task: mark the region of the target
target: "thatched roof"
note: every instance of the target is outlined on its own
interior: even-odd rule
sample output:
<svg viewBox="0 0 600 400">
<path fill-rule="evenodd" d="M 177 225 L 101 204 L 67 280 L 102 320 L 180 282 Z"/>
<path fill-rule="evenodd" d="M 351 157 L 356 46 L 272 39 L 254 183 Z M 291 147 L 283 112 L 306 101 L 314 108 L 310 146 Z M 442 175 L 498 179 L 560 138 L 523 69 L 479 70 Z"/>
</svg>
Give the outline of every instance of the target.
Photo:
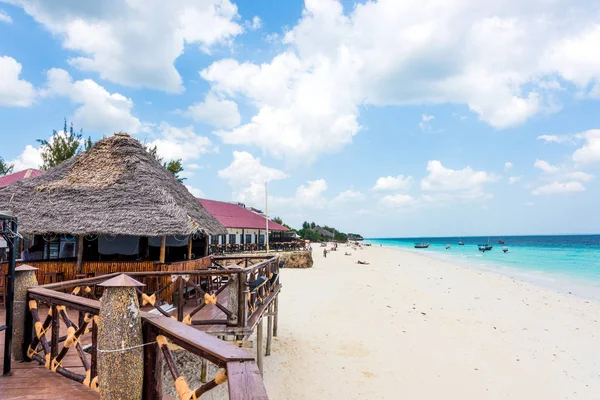
<svg viewBox="0 0 600 400">
<path fill-rule="evenodd" d="M 29 234 L 58 233 L 76 235 L 94 234 L 148 236 L 204 234 L 225 234 L 226 230 L 194 197 L 177 179 L 153 158 L 138 141 L 125 134 L 121 133 L 99 141 L 89 150 L 80 154 L 39 176 L 20 181 L 0 189 L 0 209 L 12 210 L 18 218 L 20 231 Z"/>
</svg>

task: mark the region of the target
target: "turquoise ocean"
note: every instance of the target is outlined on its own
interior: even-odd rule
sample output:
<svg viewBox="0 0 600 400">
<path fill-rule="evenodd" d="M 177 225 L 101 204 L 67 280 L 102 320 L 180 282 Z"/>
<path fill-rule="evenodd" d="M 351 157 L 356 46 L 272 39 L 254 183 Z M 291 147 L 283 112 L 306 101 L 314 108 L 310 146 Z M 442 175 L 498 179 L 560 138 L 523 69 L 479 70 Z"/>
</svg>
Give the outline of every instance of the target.
<svg viewBox="0 0 600 400">
<path fill-rule="evenodd" d="M 391 246 L 413 251 L 417 253 L 463 265 L 480 268 L 510 276 L 561 291 L 574 293 L 600 301 L 600 235 L 557 235 L 551 236 L 454 237 L 386 238 L 366 239 L 366 242 L 375 245 Z M 478 244 L 493 244 L 493 250 L 482 253 L 478 249 Z M 415 249 L 414 244 L 418 242 L 430 243 L 430 247 L 426 249 Z M 504 253 L 501 248 L 508 247 L 508 252 Z M 459 241 L 465 242 L 463 246 L 458 245 Z M 499 244 L 500 239 L 505 244 Z M 445 245 L 451 245 L 448 250 Z"/>
</svg>

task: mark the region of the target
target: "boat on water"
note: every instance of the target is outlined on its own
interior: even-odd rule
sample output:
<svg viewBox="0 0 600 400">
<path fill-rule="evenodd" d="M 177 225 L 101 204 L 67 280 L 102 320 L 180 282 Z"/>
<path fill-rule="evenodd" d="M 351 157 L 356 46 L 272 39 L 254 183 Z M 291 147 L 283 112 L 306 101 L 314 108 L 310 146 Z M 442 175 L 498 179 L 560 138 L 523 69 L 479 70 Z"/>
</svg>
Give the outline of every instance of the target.
<svg viewBox="0 0 600 400">
<path fill-rule="evenodd" d="M 444 248 L 449 249 L 451 248 L 451 245 L 450 244 L 446 244 L 446 247 Z"/>
<path fill-rule="evenodd" d="M 508 246 L 503 246 L 502 249 L 503 252 L 506 253 L 508 252 Z"/>
<path fill-rule="evenodd" d="M 498 244 L 504 244 L 505 243 L 504 240 L 500 239 L 498 239 Z"/>
<path fill-rule="evenodd" d="M 461 238 L 461 241 L 458 242 L 458 245 L 463 246 L 464 244 L 464 243 Z"/>
<path fill-rule="evenodd" d="M 429 243 L 415 243 L 414 246 L 414 248 L 427 248 L 429 247 Z"/>
<path fill-rule="evenodd" d="M 486 244 L 479 244 L 478 247 L 479 250 L 483 252 L 492 250 L 493 246 L 494 245 Z"/>
</svg>

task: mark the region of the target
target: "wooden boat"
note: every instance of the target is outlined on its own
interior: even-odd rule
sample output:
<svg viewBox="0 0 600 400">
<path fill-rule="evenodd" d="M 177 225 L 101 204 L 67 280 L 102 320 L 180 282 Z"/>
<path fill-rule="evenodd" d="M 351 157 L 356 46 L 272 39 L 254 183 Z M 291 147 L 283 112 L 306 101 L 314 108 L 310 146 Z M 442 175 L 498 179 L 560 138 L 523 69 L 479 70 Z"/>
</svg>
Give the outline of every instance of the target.
<svg viewBox="0 0 600 400">
<path fill-rule="evenodd" d="M 462 237 L 461 239 L 458 243 L 459 246 L 460 244 L 460 246 L 464 245 L 464 242 L 462 241 Z"/>
<path fill-rule="evenodd" d="M 500 239 L 498 240 L 498 244 L 504 244 L 505 243 L 504 240 Z"/>
<path fill-rule="evenodd" d="M 429 243 L 415 243 L 414 246 L 414 248 L 427 248 L 429 247 Z"/>
<path fill-rule="evenodd" d="M 508 252 L 508 246 L 503 246 L 502 249 L 503 252 L 506 253 Z"/>
<path fill-rule="evenodd" d="M 479 244 L 478 246 L 479 250 L 483 252 L 484 251 L 488 251 L 492 250 L 493 246 L 488 244 Z"/>
<path fill-rule="evenodd" d="M 451 247 L 450 243 L 449 245 L 448 243 L 445 248 L 448 249 L 452 248 Z"/>
</svg>

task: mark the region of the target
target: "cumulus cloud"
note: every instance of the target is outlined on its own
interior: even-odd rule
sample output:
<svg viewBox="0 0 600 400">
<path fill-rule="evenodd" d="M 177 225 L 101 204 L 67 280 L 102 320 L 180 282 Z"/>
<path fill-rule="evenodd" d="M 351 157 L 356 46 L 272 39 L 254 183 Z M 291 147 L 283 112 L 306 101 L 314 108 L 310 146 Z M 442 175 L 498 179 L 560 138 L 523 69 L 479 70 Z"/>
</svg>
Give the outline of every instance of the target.
<svg viewBox="0 0 600 400">
<path fill-rule="evenodd" d="M 185 186 L 192 195 L 198 198 L 204 198 L 205 196 L 203 192 L 199 189 L 186 184 Z"/>
<path fill-rule="evenodd" d="M 497 176 L 484 171 L 474 171 L 471 167 L 467 166 L 461 170 L 454 170 L 444 167 L 440 161 L 436 160 L 430 160 L 427 166 L 428 175 L 421 180 L 421 188 L 423 191 L 436 192 L 480 192 L 484 184 L 497 180 Z"/>
<path fill-rule="evenodd" d="M 31 83 L 19 78 L 23 67 L 14 58 L 7 56 L 0 56 L 0 106 L 9 106 L 26 107 L 31 105 L 35 99 L 36 91 Z"/>
<path fill-rule="evenodd" d="M 53 97 L 58 96 L 68 98 L 78 106 L 71 118 L 76 125 L 84 127 L 88 130 L 97 131 L 109 134 L 121 131 L 131 133 L 137 133 L 146 129 L 138 118 L 134 117 L 131 112 L 134 104 L 132 100 L 118 93 L 111 93 L 91 79 L 73 81 L 69 73 L 62 69 L 53 68 L 47 72 L 47 81 L 46 86 L 41 92 L 42 97 Z"/>
<path fill-rule="evenodd" d="M 574 181 L 570 181 L 568 182 L 552 182 L 552 183 L 540 186 L 533 190 L 532 193 L 537 196 L 542 195 L 549 195 L 553 194 L 570 193 L 586 191 L 584 187 L 580 182 Z"/>
<path fill-rule="evenodd" d="M 9 23 L 9 24 L 13 22 L 11 17 L 5 11 L 0 9 L 0 23 Z"/>
<path fill-rule="evenodd" d="M 184 162 L 197 159 L 203 154 L 215 151 L 217 150 L 209 138 L 196 134 L 192 126 L 180 128 L 172 126 L 166 122 L 162 122 L 158 127 L 158 138 L 148 143 L 151 147 L 156 146 L 158 155 L 165 160 L 176 160 L 180 159 Z"/>
<path fill-rule="evenodd" d="M 232 189 L 232 198 L 237 201 L 246 202 L 257 205 L 264 204 L 265 198 L 265 182 L 276 180 L 284 179 L 288 177 L 286 173 L 280 170 L 262 165 L 260 158 L 255 158 L 252 154 L 242 151 L 233 151 L 233 162 L 227 167 L 217 172 L 218 176 L 222 179 L 226 180 Z"/>
<path fill-rule="evenodd" d="M 410 189 L 412 182 L 412 177 L 410 176 L 399 175 L 395 177 L 393 176 L 382 177 L 378 178 L 372 190 L 377 191 L 405 191 Z"/>
<path fill-rule="evenodd" d="M 338 150 L 349 143 L 360 129 L 359 112 L 361 105 L 392 106 L 450 103 L 465 104 L 484 121 L 499 129 L 520 125 L 540 112 L 552 112 L 559 108 L 555 100 L 555 93 L 563 88 L 548 83 L 559 79 L 583 88 L 598 82 L 594 42 L 597 20 L 583 1 L 575 5 L 569 0 L 534 0 L 525 7 L 519 1 L 494 1 L 482 8 L 478 3 L 458 0 L 410 2 L 384 0 L 360 2 L 346 14 L 339 0 L 305 1 L 305 9 L 299 22 L 287 31 L 283 39 L 286 49 L 271 60 L 262 64 L 225 59 L 216 62 L 201 72 L 201 76 L 211 83 L 214 90 L 233 97 L 244 97 L 258 109 L 248 123 L 218 134 L 228 143 L 254 145 L 275 156 L 310 160 L 324 153 Z"/>
<path fill-rule="evenodd" d="M 192 118 L 196 122 L 203 122 L 218 128 L 232 128 L 237 126 L 240 124 L 241 118 L 237 103 L 231 100 L 220 99 L 212 93 L 209 93 L 203 102 L 197 103 L 190 106 L 184 114 L 185 115 Z"/>
<path fill-rule="evenodd" d="M 41 148 L 37 148 L 27 144 L 24 150 L 16 159 L 8 161 L 8 164 L 13 164 L 15 172 L 31 168 L 37 169 L 43 164 L 42 153 Z"/>
<path fill-rule="evenodd" d="M 559 168 L 550 164 L 546 161 L 538 159 L 534 162 L 534 167 L 539 169 L 547 173 L 551 173 L 559 171 Z"/>
<path fill-rule="evenodd" d="M 351 188 L 345 191 L 340 192 L 337 196 L 332 199 L 332 202 L 336 203 L 353 202 L 364 200 L 365 196 L 364 194 L 359 191 L 355 190 Z"/>
<path fill-rule="evenodd" d="M 236 6 L 229 0 L 181 0 L 174 2 L 165 2 L 161 0 L 135 1 L 119 0 L 84 2 L 69 1 L 51 2 L 44 0 L 10 0 L 14 4 L 19 5 L 31 16 L 62 40 L 63 47 L 82 56 L 68 59 L 70 64 L 79 69 L 98 73 L 104 79 L 121 84 L 136 87 L 147 87 L 174 92 L 183 91 L 182 79 L 174 65 L 175 60 L 183 53 L 185 44 L 194 44 L 207 53 L 216 45 L 227 43 L 242 32 L 243 28 L 237 21 L 239 17 Z"/>
<path fill-rule="evenodd" d="M 509 170 L 513 167 L 513 163 L 511 162 L 505 162 L 504 167 L 504 168 L 507 172 Z"/>
<path fill-rule="evenodd" d="M 524 177 L 522 176 L 510 176 L 508 179 L 508 180 L 511 185 L 519 181 Z"/>
<path fill-rule="evenodd" d="M 576 163 L 587 164 L 593 164 L 600 163 L 600 129 L 595 129 L 593 130 L 589 130 L 578 135 L 578 137 L 584 139 L 585 143 L 582 147 L 578 149 L 573 153 L 572 158 Z"/>
</svg>

